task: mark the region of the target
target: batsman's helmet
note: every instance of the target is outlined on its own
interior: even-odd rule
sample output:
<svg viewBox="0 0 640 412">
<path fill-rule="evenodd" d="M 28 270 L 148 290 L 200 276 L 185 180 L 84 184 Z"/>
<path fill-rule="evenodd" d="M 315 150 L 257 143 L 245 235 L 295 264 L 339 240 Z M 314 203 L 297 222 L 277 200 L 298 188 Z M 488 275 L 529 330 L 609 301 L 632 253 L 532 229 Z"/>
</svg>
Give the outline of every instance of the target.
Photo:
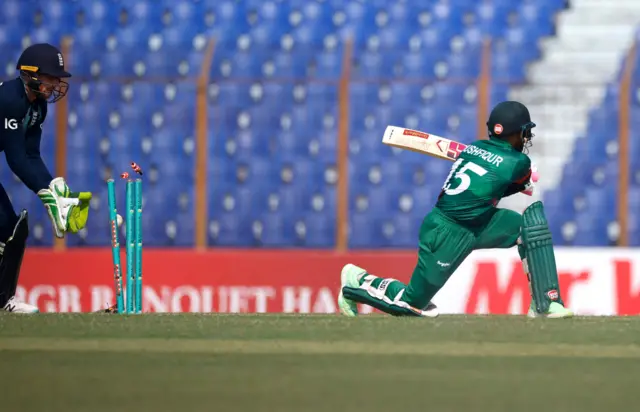
<svg viewBox="0 0 640 412">
<path fill-rule="evenodd" d="M 487 124 L 490 137 L 498 138 L 510 135 L 517 132 L 522 132 L 530 129 L 536 126 L 531 120 L 530 114 L 526 106 L 519 102 L 515 101 L 504 101 L 495 106 L 491 112 Z"/>
<path fill-rule="evenodd" d="M 503 139 L 518 132 L 523 140 L 522 149 L 528 149 L 531 144 L 531 140 L 534 136 L 531 129 L 537 125 L 531 121 L 530 113 L 525 105 L 516 101 L 503 101 L 495 106 L 491 112 L 487 123 L 489 136 L 493 138 Z"/>
<path fill-rule="evenodd" d="M 62 79 L 71 77 L 71 74 L 65 70 L 64 59 L 62 53 L 53 45 L 46 43 L 38 43 L 30 46 L 25 49 L 19 58 L 16 67 L 25 85 L 39 96 L 43 96 L 39 86 L 42 84 L 49 85 L 40 78 L 40 75 L 46 75 L 60 79 L 59 83 L 52 86 L 52 91 L 48 102 L 56 102 L 66 95 L 69 86 L 67 82 L 61 80 Z"/>
</svg>

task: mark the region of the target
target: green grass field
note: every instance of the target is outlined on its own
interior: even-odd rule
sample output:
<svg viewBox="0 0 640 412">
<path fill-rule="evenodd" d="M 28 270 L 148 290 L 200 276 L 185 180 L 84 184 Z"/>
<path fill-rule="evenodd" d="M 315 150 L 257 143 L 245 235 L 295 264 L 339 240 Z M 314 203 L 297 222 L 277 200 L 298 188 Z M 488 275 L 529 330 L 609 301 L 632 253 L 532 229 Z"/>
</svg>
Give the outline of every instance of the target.
<svg viewBox="0 0 640 412">
<path fill-rule="evenodd" d="M 640 368 L 640 318 L 579 318 L 568 320 L 528 320 L 522 317 L 443 316 L 435 320 L 384 317 L 374 315 L 352 319 L 334 316 L 204 315 L 153 315 L 123 316 L 102 314 L 21 316 L 0 314 L 0 371 L 1 405 L 6 411 L 256 411 L 399 411 L 411 409 L 422 411 L 546 411 L 625 411 L 637 409 Z"/>
</svg>

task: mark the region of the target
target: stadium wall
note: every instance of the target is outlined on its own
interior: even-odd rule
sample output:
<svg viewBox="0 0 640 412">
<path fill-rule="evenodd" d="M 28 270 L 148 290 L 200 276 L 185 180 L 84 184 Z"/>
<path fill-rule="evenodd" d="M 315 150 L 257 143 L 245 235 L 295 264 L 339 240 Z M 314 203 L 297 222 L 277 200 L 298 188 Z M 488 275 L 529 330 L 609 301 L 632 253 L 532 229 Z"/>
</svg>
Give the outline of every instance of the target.
<svg viewBox="0 0 640 412">
<path fill-rule="evenodd" d="M 144 312 L 298 313 L 337 313 L 336 297 L 341 267 L 348 262 L 362 266 L 377 275 L 405 280 L 410 276 L 415 260 L 415 253 L 411 251 L 389 251 L 336 253 L 332 251 L 222 250 L 199 252 L 191 250 L 155 249 L 145 251 L 143 272 L 145 289 Z M 24 261 L 18 296 L 31 303 L 38 305 L 43 312 L 84 312 L 101 310 L 113 303 L 113 269 L 109 250 L 100 248 L 62 251 L 29 250 Z M 581 315 L 640 315 L 640 249 L 558 248 L 556 257 L 563 297 L 568 305 Z M 478 250 L 462 265 L 434 300 L 443 313 L 496 314 L 525 314 L 529 302 L 527 282 L 515 250 Z M 50 268 L 66 268 L 54 272 Z"/>
</svg>

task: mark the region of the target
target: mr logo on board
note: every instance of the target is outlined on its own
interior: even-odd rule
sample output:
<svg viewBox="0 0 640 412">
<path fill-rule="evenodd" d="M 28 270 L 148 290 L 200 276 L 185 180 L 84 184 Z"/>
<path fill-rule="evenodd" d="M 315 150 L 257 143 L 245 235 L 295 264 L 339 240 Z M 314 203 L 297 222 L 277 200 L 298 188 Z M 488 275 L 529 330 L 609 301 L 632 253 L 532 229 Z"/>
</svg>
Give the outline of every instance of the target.
<svg viewBox="0 0 640 412">
<path fill-rule="evenodd" d="M 16 130 L 18 127 L 18 123 L 16 119 L 11 119 L 5 118 L 4 121 L 4 126 L 5 130 Z"/>
</svg>

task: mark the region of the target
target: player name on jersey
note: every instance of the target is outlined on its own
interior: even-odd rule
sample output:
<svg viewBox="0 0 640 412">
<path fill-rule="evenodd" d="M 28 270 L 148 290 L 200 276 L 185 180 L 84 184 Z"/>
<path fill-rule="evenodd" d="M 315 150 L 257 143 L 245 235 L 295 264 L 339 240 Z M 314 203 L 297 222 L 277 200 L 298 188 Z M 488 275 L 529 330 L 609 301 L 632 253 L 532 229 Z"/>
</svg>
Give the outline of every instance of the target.
<svg viewBox="0 0 640 412">
<path fill-rule="evenodd" d="M 492 164 L 499 168 L 501 162 L 504 160 L 502 156 L 490 152 L 484 149 L 479 148 L 473 145 L 469 145 L 464 149 L 463 153 L 465 153 L 482 158 L 483 160 Z"/>
</svg>

